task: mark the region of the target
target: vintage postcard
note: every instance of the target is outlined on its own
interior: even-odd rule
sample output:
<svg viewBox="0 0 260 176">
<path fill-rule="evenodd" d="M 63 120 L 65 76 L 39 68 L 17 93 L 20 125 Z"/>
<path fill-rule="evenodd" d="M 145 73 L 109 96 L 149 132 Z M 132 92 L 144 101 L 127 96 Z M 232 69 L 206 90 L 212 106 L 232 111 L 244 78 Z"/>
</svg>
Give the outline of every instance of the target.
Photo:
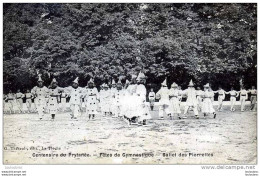
<svg viewBox="0 0 260 176">
<path fill-rule="evenodd" d="M 211 164 L 257 164 L 257 3 L 77 3 L 3 3 L 3 115 L 3 165 L 75 164 Z"/>
</svg>

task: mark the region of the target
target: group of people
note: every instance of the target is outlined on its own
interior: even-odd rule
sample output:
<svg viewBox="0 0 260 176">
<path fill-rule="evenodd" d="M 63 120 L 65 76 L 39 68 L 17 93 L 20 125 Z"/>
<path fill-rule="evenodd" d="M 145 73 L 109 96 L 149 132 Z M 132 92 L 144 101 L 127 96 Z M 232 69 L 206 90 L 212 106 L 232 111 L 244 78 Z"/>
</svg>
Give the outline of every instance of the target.
<svg viewBox="0 0 260 176">
<path fill-rule="evenodd" d="M 148 94 L 149 103 L 146 103 L 146 99 L 147 91 L 145 85 L 145 75 L 141 71 L 137 76 L 132 74 L 131 81 L 126 80 L 126 83 L 123 85 L 120 79 L 117 83 L 113 80 L 110 88 L 106 83 L 102 83 L 100 91 L 95 87 L 93 79 L 90 79 L 86 87 L 79 87 L 78 78 L 77 78 L 72 82 L 71 86 L 63 88 L 58 86 L 57 80 L 54 77 L 51 83 L 48 87 L 43 85 L 43 80 L 39 74 L 38 85 L 34 87 L 31 91 L 27 90 L 24 94 L 19 91 L 15 94 L 11 92 L 4 96 L 4 100 L 5 110 L 13 113 L 13 107 L 16 106 L 19 113 L 24 113 L 23 107 L 23 99 L 26 99 L 27 113 L 33 111 L 32 104 L 32 99 L 34 99 L 35 107 L 40 119 L 44 118 L 46 114 L 50 114 L 53 121 L 57 113 L 66 109 L 67 99 L 69 96 L 69 104 L 71 119 L 76 119 L 84 113 L 90 119 L 94 119 L 99 114 L 105 117 L 109 116 L 116 117 L 126 120 L 130 124 L 146 125 L 148 119 L 152 119 L 150 112 L 154 110 L 155 99 L 158 99 L 159 114 L 159 118 L 163 119 L 166 114 L 171 120 L 175 116 L 180 119 L 182 118 L 186 118 L 189 111 L 193 109 L 194 117 L 198 119 L 200 110 L 204 115 L 212 114 L 214 119 L 217 116 L 213 106 L 214 98 L 214 94 L 218 94 L 218 106 L 217 110 L 221 112 L 223 105 L 223 101 L 225 98 L 225 94 L 230 94 L 230 103 L 231 101 L 230 111 L 235 111 L 234 104 L 235 106 L 236 99 L 240 94 L 241 111 L 245 111 L 245 102 L 248 98 L 249 93 L 251 96 L 251 105 L 250 110 L 256 110 L 257 91 L 254 86 L 248 91 L 243 88 L 239 91 L 232 90 L 227 92 L 220 87 L 218 91 L 213 91 L 208 83 L 204 86 L 204 90 L 200 90 L 200 88 L 195 89 L 192 80 L 190 81 L 187 90 L 182 90 L 176 83 L 172 83 L 171 88 L 167 89 L 166 78 L 161 85 L 160 89 L 156 94 L 152 89 Z M 181 117 L 181 103 L 183 98 L 186 98 L 183 115 Z"/>
<path fill-rule="evenodd" d="M 199 112 L 201 111 L 205 117 L 207 114 L 213 114 L 213 117 L 216 118 L 216 114 L 215 110 L 213 106 L 214 98 L 215 94 L 218 94 L 218 104 L 217 111 L 222 111 L 223 106 L 223 102 L 225 98 L 225 94 L 230 94 L 230 111 L 235 111 L 234 105 L 235 106 L 236 99 L 240 94 L 241 110 L 242 112 L 245 111 L 245 103 L 248 98 L 248 94 L 252 94 L 251 95 L 250 103 L 251 101 L 250 111 L 256 111 L 257 91 L 253 85 L 252 89 L 247 91 L 242 87 L 240 91 L 235 91 L 232 87 L 230 91 L 225 91 L 220 86 L 218 91 L 213 91 L 208 82 L 204 87 L 204 91 L 198 87 L 197 90 L 194 87 L 193 81 L 191 80 L 186 90 L 182 90 L 176 83 L 172 83 L 171 87 L 169 90 L 165 81 L 161 85 L 161 89 L 155 94 L 152 90 L 149 94 L 149 101 L 151 105 L 151 109 L 153 109 L 155 99 L 159 99 L 159 117 L 163 119 L 166 113 L 171 119 L 175 114 L 179 119 L 186 118 L 189 109 L 193 111 L 195 118 L 199 118 Z M 184 108 L 183 116 L 181 118 L 181 102 L 183 97 L 186 97 L 186 100 Z"/>
</svg>

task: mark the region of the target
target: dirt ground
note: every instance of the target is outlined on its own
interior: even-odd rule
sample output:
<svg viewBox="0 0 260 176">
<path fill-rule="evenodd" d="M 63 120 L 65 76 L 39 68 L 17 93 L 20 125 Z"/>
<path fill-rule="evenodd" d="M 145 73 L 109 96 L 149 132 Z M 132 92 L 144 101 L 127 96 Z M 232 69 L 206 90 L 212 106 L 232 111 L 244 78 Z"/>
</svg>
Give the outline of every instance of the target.
<svg viewBox="0 0 260 176">
<path fill-rule="evenodd" d="M 110 117 L 98 117 L 93 120 L 89 120 L 83 116 L 77 121 L 70 120 L 68 113 L 58 114 L 55 120 L 51 121 L 49 116 L 40 122 L 36 114 L 26 114 L 4 115 L 4 163 L 7 164 L 256 164 L 257 154 L 257 113 L 248 111 L 246 112 L 239 112 L 237 107 L 237 111 L 231 113 L 226 106 L 223 112 L 217 112 L 217 118 L 213 120 L 212 115 L 198 119 L 190 117 L 181 120 L 173 119 L 158 120 L 158 107 L 152 113 L 153 118 L 149 121 L 147 126 L 128 126 L 124 120 Z M 125 157 L 125 154 L 139 154 L 136 156 Z M 139 156 L 146 153 L 147 157 Z M 43 156 L 40 154 L 46 154 L 52 156 Z M 79 155 L 69 155 L 69 153 L 75 154 Z M 105 153 L 101 156 L 100 157 L 100 153 Z M 39 154 L 36 158 L 35 154 Z"/>
</svg>

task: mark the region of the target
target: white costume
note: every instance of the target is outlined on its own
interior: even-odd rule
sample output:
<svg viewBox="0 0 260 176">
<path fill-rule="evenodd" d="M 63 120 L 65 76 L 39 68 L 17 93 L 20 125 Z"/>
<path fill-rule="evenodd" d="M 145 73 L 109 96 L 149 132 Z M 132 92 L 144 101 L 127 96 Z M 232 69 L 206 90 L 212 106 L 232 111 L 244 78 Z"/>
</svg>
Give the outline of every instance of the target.
<svg viewBox="0 0 260 176">
<path fill-rule="evenodd" d="M 256 111 L 257 104 L 256 106 L 257 100 L 257 90 L 256 89 L 252 89 L 253 90 L 250 90 L 251 96 L 250 100 L 251 102 L 250 110 Z"/>
<path fill-rule="evenodd" d="M 202 101 L 203 91 L 201 90 L 197 90 L 196 92 L 196 96 L 198 103 L 198 108 L 200 112 L 202 108 Z"/>
<path fill-rule="evenodd" d="M 57 87 L 55 88 L 49 88 L 49 96 L 48 103 L 49 113 L 52 114 L 56 114 L 58 110 L 59 106 L 58 108 L 58 98 L 60 94 L 61 91 L 63 91 L 63 88 Z M 54 78 L 51 84 L 55 82 L 57 82 L 55 78 Z"/>
<path fill-rule="evenodd" d="M 138 97 L 139 100 L 138 101 L 140 104 L 141 105 L 137 107 L 137 110 L 140 111 L 140 116 L 139 121 L 148 120 L 146 119 L 151 119 L 151 114 L 150 116 L 149 108 L 146 104 L 146 94 L 147 92 L 145 86 L 142 84 L 138 84 L 140 85 L 137 85 L 136 89 L 136 93 Z"/>
<path fill-rule="evenodd" d="M 166 87 L 164 86 L 168 86 L 166 84 L 166 78 L 165 80 L 162 84 L 163 88 L 162 86 L 161 88 L 156 94 L 156 98 L 159 99 L 159 118 L 163 118 L 164 114 L 164 111 L 168 116 L 170 113 L 169 108 L 170 104 L 169 97 L 169 89 Z"/>
<path fill-rule="evenodd" d="M 15 101 L 15 95 L 12 93 L 8 93 L 6 96 L 5 101 L 6 99 L 5 104 L 5 108 L 8 112 L 9 110 L 11 114 L 12 113 L 14 109 L 13 110 Z"/>
<path fill-rule="evenodd" d="M 20 92 L 16 93 L 16 100 L 17 106 L 20 112 L 24 111 L 23 110 L 23 102 L 24 94 Z"/>
<path fill-rule="evenodd" d="M 26 103 L 27 109 L 30 113 L 31 109 L 32 101 L 33 94 L 31 93 L 25 93 Z"/>
<path fill-rule="evenodd" d="M 248 94 L 247 90 L 243 89 L 240 91 L 240 97 L 241 107 L 241 111 L 244 111 L 245 109 L 245 102 L 248 98 Z"/>
<path fill-rule="evenodd" d="M 215 111 L 213 107 L 212 96 L 212 92 L 207 89 L 206 89 L 203 94 L 202 110 L 202 112 L 207 114 L 208 113 L 215 113 Z"/>
<path fill-rule="evenodd" d="M 148 98 L 149 100 L 150 106 L 153 107 L 154 106 L 155 98 L 155 92 L 149 92 Z M 153 110 L 153 109 L 152 108 L 152 110 Z"/>
<path fill-rule="evenodd" d="M 223 101 L 225 98 L 225 91 L 222 89 L 221 89 L 217 91 L 218 95 L 218 110 L 221 110 L 222 108 Z"/>
<path fill-rule="evenodd" d="M 175 114 L 179 114 L 181 113 L 180 106 L 179 97 L 178 97 L 181 92 L 176 88 L 178 87 L 177 84 L 173 83 L 171 87 L 173 87 L 169 90 L 170 102 L 170 111 L 172 115 Z"/>
<path fill-rule="evenodd" d="M 238 94 L 236 91 L 232 90 L 228 92 L 226 92 L 226 94 L 230 94 L 230 100 L 231 104 L 230 111 L 235 111 L 234 104 L 235 106 L 236 98 Z"/>
<path fill-rule="evenodd" d="M 96 87 L 92 87 L 94 88 L 86 88 L 84 92 L 86 103 L 85 101 L 86 106 L 86 110 L 88 115 L 94 115 L 98 114 L 98 109 L 99 97 L 99 93 Z"/>
<path fill-rule="evenodd" d="M 196 97 L 197 93 L 197 92 L 193 86 L 194 86 L 192 80 L 191 80 L 189 84 L 189 88 L 183 91 L 183 95 L 184 93 L 187 97 L 186 103 L 184 111 L 184 115 L 186 115 L 190 107 L 194 108 L 193 109 L 194 115 L 197 116 L 198 116 L 198 108 L 197 110 L 198 101 Z"/>
<path fill-rule="evenodd" d="M 46 99 L 48 95 L 49 92 L 47 87 L 44 86 L 40 88 L 41 87 L 36 86 L 32 89 L 31 93 L 35 96 L 37 97 L 34 100 L 35 105 L 39 116 L 41 120 L 41 117 L 42 119 L 44 115 L 44 111 L 47 105 L 47 103 Z"/>
<path fill-rule="evenodd" d="M 142 105 L 141 104 L 140 100 L 141 100 L 137 94 L 136 95 L 137 84 L 130 84 L 127 88 L 125 92 L 125 96 L 123 104 L 123 109 L 124 115 L 128 118 L 137 117 L 141 115 L 142 114 L 138 111 L 137 110 L 138 106 Z"/>
<path fill-rule="evenodd" d="M 62 92 L 61 95 L 61 100 L 60 105 L 61 111 L 64 111 L 66 108 L 66 100 L 67 96 L 66 92 Z"/>
<path fill-rule="evenodd" d="M 110 102 L 111 94 L 109 89 L 108 90 L 104 90 L 100 91 L 100 101 L 101 111 L 103 115 L 107 115 L 105 114 L 110 112 Z M 105 83 L 104 87 L 107 87 L 108 89 L 108 87 Z"/>
<path fill-rule="evenodd" d="M 124 101 L 123 103 L 125 92 L 125 90 L 121 89 L 122 90 L 115 89 L 117 90 L 113 91 L 113 93 L 112 97 L 114 97 L 112 105 L 114 109 L 113 110 L 113 116 L 116 117 L 122 117 L 124 114 L 123 109 L 123 105 Z"/>
<path fill-rule="evenodd" d="M 116 107 L 114 107 L 114 96 L 113 96 L 115 92 L 117 89 L 116 87 L 111 87 L 110 92 L 111 93 L 110 100 L 110 112 L 113 114 L 115 114 L 116 109 L 115 111 Z M 114 78 L 112 81 L 112 86 L 115 85 L 116 85 Z"/>
<path fill-rule="evenodd" d="M 72 110 L 71 115 L 72 117 L 70 118 L 77 118 L 79 116 L 80 112 L 80 107 L 82 102 L 81 99 L 84 89 L 80 87 L 74 88 L 72 86 L 68 86 L 70 87 L 65 88 L 65 92 L 70 96 L 70 101 L 69 101 L 71 112 Z M 78 78 L 76 78 L 73 82 L 78 84 Z"/>
</svg>

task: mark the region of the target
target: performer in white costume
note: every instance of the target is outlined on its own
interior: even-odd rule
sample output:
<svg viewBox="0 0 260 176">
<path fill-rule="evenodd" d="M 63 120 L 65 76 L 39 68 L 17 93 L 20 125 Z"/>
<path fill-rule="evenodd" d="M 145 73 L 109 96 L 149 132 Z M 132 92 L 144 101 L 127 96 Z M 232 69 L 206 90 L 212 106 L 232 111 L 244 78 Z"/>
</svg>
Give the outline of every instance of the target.
<svg viewBox="0 0 260 176">
<path fill-rule="evenodd" d="M 196 97 L 197 93 L 194 87 L 193 81 L 192 80 L 189 82 L 188 89 L 184 90 L 183 92 L 187 97 L 186 103 L 184 111 L 184 117 L 182 118 L 186 118 L 186 115 L 189 109 L 189 108 L 193 108 L 193 111 L 196 119 L 200 118 L 198 116 L 198 110 L 197 105 L 198 107 L 198 101 Z"/>
<path fill-rule="evenodd" d="M 218 91 L 214 91 L 214 93 L 218 93 L 218 106 L 217 110 L 220 111 L 222 111 L 223 103 L 224 98 L 225 100 L 225 92 L 219 85 L 219 90 Z"/>
<path fill-rule="evenodd" d="M 151 91 L 149 93 L 148 97 L 150 105 L 150 108 L 152 112 L 154 108 L 155 98 L 155 93 L 151 87 Z"/>
<path fill-rule="evenodd" d="M 58 97 L 60 96 L 60 92 L 61 92 L 65 89 L 58 87 L 57 82 L 55 78 L 54 77 L 49 87 L 49 95 L 48 104 L 49 112 L 51 115 L 51 119 L 54 120 L 59 107 L 58 104 Z"/>
<path fill-rule="evenodd" d="M 116 90 L 117 90 L 116 85 L 116 83 L 114 79 L 113 79 L 111 84 L 110 93 L 111 93 L 110 100 L 110 106 L 111 104 L 110 109 L 110 113 L 111 115 L 115 114 L 115 111 L 116 107 L 114 107 L 114 97 L 113 96 Z"/>
<path fill-rule="evenodd" d="M 138 123 L 138 119 L 141 115 L 141 112 L 137 111 L 137 109 L 141 104 L 141 100 L 137 94 L 136 92 L 137 86 L 136 80 L 137 76 L 136 75 L 132 75 L 131 82 L 129 86 L 127 88 L 125 92 L 124 104 L 123 105 L 123 110 L 125 118 L 129 121 L 129 124 L 136 124 Z"/>
<path fill-rule="evenodd" d="M 213 118 L 216 118 L 216 114 L 214 109 L 213 107 L 212 96 L 214 96 L 214 94 L 212 94 L 212 93 L 209 89 L 210 87 L 208 83 L 204 86 L 203 98 L 202 107 L 202 112 L 204 115 L 205 117 L 208 114 L 213 114 Z"/>
<path fill-rule="evenodd" d="M 234 105 L 235 107 L 236 97 L 240 96 L 239 95 L 239 93 L 233 89 L 233 88 L 232 86 L 231 91 L 227 92 L 224 93 L 229 94 L 230 94 L 230 104 L 231 102 L 230 111 L 233 112 L 235 111 Z"/>
<path fill-rule="evenodd" d="M 122 89 L 123 86 L 121 80 L 119 80 L 117 84 L 117 89 L 114 91 L 113 92 L 112 97 L 114 98 L 113 107 L 114 108 L 113 113 L 114 111 L 113 117 L 116 117 L 123 118 L 124 114 L 123 112 L 123 108 L 124 102 L 123 103 L 125 92 L 126 91 Z"/>
<path fill-rule="evenodd" d="M 62 91 L 60 95 L 61 97 L 60 108 L 61 112 L 65 112 L 67 106 L 66 102 L 68 102 L 66 100 L 68 96 L 64 90 L 63 93 Z"/>
<path fill-rule="evenodd" d="M 19 112 L 19 113 L 23 113 L 24 112 L 23 109 L 23 99 L 25 95 L 22 93 L 21 92 L 19 88 L 16 94 L 16 101 Z"/>
<path fill-rule="evenodd" d="M 39 75 L 38 84 L 38 86 L 35 86 L 31 91 L 31 92 L 36 98 L 35 97 L 34 101 L 39 117 L 40 121 L 41 120 L 44 118 L 44 113 L 46 106 L 47 108 L 47 103 L 46 99 L 48 96 L 48 88 L 43 85 L 43 81 L 41 77 L 41 75 Z"/>
<path fill-rule="evenodd" d="M 26 101 L 27 113 L 29 113 L 33 110 L 31 109 L 32 107 L 32 101 L 33 95 L 30 91 L 29 88 L 25 94 Z"/>
<path fill-rule="evenodd" d="M 100 101 L 101 111 L 103 116 L 107 116 L 110 115 L 110 103 L 111 93 L 109 88 L 107 84 L 104 84 L 103 87 L 103 91 L 100 91 Z"/>
<path fill-rule="evenodd" d="M 249 92 L 251 93 L 250 101 L 251 103 L 250 107 L 250 111 L 256 111 L 257 105 L 257 89 L 256 91 L 255 86 L 252 86 L 252 88 Z"/>
<path fill-rule="evenodd" d="M 175 113 L 179 119 L 181 119 L 180 115 L 181 113 L 180 106 L 179 97 L 178 97 L 181 92 L 182 91 L 178 90 L 178 85 L 174 82 L 175 83 L 172 83 L 170 91 L 169 89 L 170 105 L 170 109 L 171 115 L 171 119 L 173 119 L 174 115 Z"/>
<path fill-rule="evenodd" d="M 201 111 L 202 109 L 202 99 L 203 91 L 199 88 L 201 87 L 197 87 L 197 91 L 196 96 L 198 103 L 198 111 Z"/>
<path fill-rule="evenodd" d="M 7 113 L 14 113 L 14 108 L 15 96 L 12 92 L 11 89 L 7 95 L 6 94 L 5 101 L 5 106 Z"/>
<path fill-rule="evenodd" d="M 91 116 L 93 120 L 98 113 L 99 94 L 99 93 L 96 87 L 95 86 L 93 79 L 91 78 L 88 83 L 88 87 L 85 89 L 84 93 L 84 97 L 86 100 L 86 111 L 89 117 L 90 120 L 91 118 Z"/>
<path fill-rule="evenodd" d="M 241 87 L 241 90 L 239 91 L 240 95 L 241 111 L 243 112 L 245 109 L 245 103 L 248 98 L 248 91 L 243 88 L 245 87 Z"/>
<path fill-rule="evenodd" d="M 139 116 L 138 121 L 139 125 L 146 125 L 148 119 L 151 119 L 151 116 L 149 111 L 149 107 L 146 103 L 146 93 L 147 95 L 146 87 L 144 85 L 145 81 L 145 77 L 144 73 L 140 72 L 137 78 L 138 85 L 137 85 L 136 89 L 136 93 L 138 97 L 138 102 L 140 102 L 140 104 L 137 108 L 137 112 L 138 110 L 140 113 L 140 118 Z"/>
<path fill-rule="evenodd" d="M 78 77 L 73 81 L 72 86 L 65 88 L 65 92 L 70 96 L 70 101 L 69 101 L 71 112 L 71 119 L 75 119 L 75 120 L 79 117 L 80 113 L 80 107 L 82 102 L 81 98 L 82 99 L 84 89 L 80 87 L 79 86 L 78 81 Z"/>
<path fill-rule="evenodd" d="M 169 89 L 167 88 L 166 79 L 165 79 L 161 85 L 161 89 L 156 93 L 156 99 L 159 99 L 159 117 L 160 119 L 164 119 L 164 113 L 166 113 L 170 118 L 170 113 L 169 108 L 170 104 L 169 97 Z"/>
</svg>

